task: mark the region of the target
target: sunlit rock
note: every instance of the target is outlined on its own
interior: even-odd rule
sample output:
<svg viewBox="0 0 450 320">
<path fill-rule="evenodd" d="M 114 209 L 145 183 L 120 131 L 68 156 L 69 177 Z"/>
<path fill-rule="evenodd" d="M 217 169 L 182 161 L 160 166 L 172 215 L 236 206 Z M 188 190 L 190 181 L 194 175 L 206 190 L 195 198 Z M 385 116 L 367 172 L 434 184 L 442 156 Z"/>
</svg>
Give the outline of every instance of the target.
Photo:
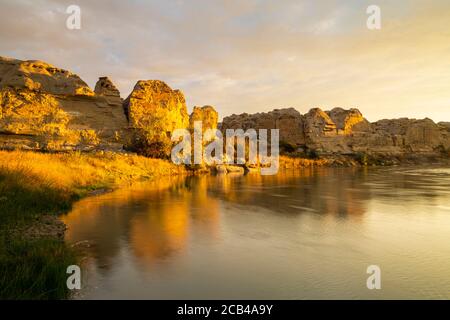
<svg viewBox="0 0 450 320">
<path fill-rule="evenodd" d="M 177 129 L 184 129 L 189 127 L 189 118 L 183 93 L 179 90 L 172 90 L 167 84 L 162 81 L 156 80 L 141 81 L 137 82 L 132 92 L 124 102 L 124 109 L 131 127 L 135 130 L 135 134 L 131 142 L 129 147 L 148 156 L 161 157 L 169 157 L 172 145 L 171 138 L 172 133 Z"/>
<path fill-rule="evenodd" d="M 194 127 L 194 123 L 198 121 L 202 122 L 202 127 L 203 131 L 207 130 L 208 129 L 216 129 L 218 124 L 218 114 L 216 110 L 211 106 L 206 106 L 200 107 L 194 106 L 193 111 L 190 116 L 190 128 L 193 129 Z"/>
<path fill-rule="evenodd" d="M 39 61 L 22 61 L 0 57 L 0 148 L 15 148 L 39 150 L 76 150 L 105 149 L 118 150 L 122 148 L 121 138 L 123 129 L 127 128 L 127 121 L 120 102 L 112 105 L 104 97 L 95 95 L 85 82 L 76 75 L 70 72 Z"/>
<path fill-rule="evenodd" d="M 93 96 L 94 92 L 89 87 L 81 78 L 69 71 L 55 67 L 45 62 L 33 60 L 25 61 L 0 57 L 0 88 L 10 87 L 20 89 L 24 89 L 58 95 L 70 95 Z"/>
<path fill-rule="evenodd" d="M 276 109 L 267 113 L 263 113 L 249 114 L 245 113 L 238 115 L 232 115 L 224 118 L 221 124 L 221 129 L 224 133 L 228 129 L 241 129 L 245 130 L 249 129 L 253 129 L 257 130 L 262 129 L 279 129 L 279 137 L 280 141 L 296 146 L 304 144 L 305 140 L 303 128 L 303 120 L 301 114 L 293 108 L 288 108 L 286 109 Z"/>
<path fill-rule="evenodd" d="M 96 95 L 105 97 L 110 104 L 122 104 L 123 100 L 121 99 L 119 90 L 116 87 L 111 80 L 107 77 L 100 77 L 96 84 L 94 91 Z"/>
</svg>

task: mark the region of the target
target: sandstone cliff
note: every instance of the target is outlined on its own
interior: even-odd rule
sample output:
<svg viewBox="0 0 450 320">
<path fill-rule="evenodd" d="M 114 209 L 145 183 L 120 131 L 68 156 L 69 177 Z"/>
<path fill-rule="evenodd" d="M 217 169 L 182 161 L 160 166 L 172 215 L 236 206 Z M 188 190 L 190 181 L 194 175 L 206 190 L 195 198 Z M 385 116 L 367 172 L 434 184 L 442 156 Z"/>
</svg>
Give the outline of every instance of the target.
<svg viewBox="0 0 450 320">
<path fill-rule="evenodd" d="M 14 148 L 48 150 L 72 150 L 76 149 L 87 150 L 95 148 L 120 149 L 122 145 L 120 139 L 122 129 L 128 127 L 121 103 L 111 104 L 102 96 L 97 95 L 76 75 L 70 72 L 39 61 L 22 61 L 0 57 L 0 148 Z"/>
<path fill-rule="evenodd" d="M 10 87 L 20 89 L 25 89 L 59 95 L 78 95 L 93 96 L 94 94 L 87 84 L 76 75 L 66 70 L 60 69 L 44 62 L 35 60 L 25 61 L 0 57 L 0 88 Z"/>
<path fill-rule="evenodd" d="M 238 115 L 232 115 L 224 118 L 221 124 L 221 130 L 225 133 L 226 129 L 241 129 L 245 130 L 249 129 L 253 129 L 257 130 L 262 129 L 279 129 L 280 141 L 295 145 L 301 145 L 305 143 L 304 120 L 300 113 L 292 107 L 288 109 L 276 109 L 270 112 L 266 113 L 249 114 L 245 113 Z"/>
<path fill-rule="evenodd" d="M 411 154 L 433 154 L 440 155 L 450 149 L 450 137 L 448 123 L 435 124 L 431 119 L 418 120 L 414 119 L 407 119 L 381 120 L 370 124 L 357 109 L 346 110 L 341 108 L 335 108 L 330 111 L 324 111 L 319 108 L 311 109 L 306 115 L 301 115 L 293 108 L 278 110 L 267 113 L 250 115 L 245 113 L 224 118 L 221 127 L 223 131 L 229 128 L 252 128 L 280 129 L 280 144 L 287 143 L 295 146 L 298 151 L 313 150 L 321 154 L 355 154 L 359 153 L 380 154 L 393 156 Z M 280 122 L 280 118 L 286 121 Z"/>
<path fill-rule="evenodd" d="M 314 154 L 337 155 L 377 154 L 391 156 L 415 154 L 434 155 L 448 155 L 450 148 L 450 122 L 435 123 L 429 119 L 403 119 L 383 120 L 372 123 L 366 120 L 358 109 L 335 108 L 327 112 L 317 107 L 302 115 L 294 108 L 278 109 L 265 113 L 232 115 L 224 118 L 222 123 L 218 124 L 218 114 L 212 106 L 194 107 L 192 114 L 188 115 L 184 96 L 181 91 L 172 89 L 165 83 L 158 80 L 138 81 L 128 98 L 122 102 L 119 91 L 108 77 L 101 77 L 93 90 L 77 75 L 41 61 L 23 61 L 0 57 L 0 148 L 17 148 L 39 150 L 87 150 L 98 149 L 121 150 L 124 145 L 128 148 L 142 151 L 149 156 L 168 157 L 172 145 L 171 134 L 175 129 L 192 128 L 194 121 L 203 121 L 203 130 L 219 127 L 223 132 L 227 129 L 280 129 L 280 145 L 287 152 L 314 152 Z"/>
</svg>

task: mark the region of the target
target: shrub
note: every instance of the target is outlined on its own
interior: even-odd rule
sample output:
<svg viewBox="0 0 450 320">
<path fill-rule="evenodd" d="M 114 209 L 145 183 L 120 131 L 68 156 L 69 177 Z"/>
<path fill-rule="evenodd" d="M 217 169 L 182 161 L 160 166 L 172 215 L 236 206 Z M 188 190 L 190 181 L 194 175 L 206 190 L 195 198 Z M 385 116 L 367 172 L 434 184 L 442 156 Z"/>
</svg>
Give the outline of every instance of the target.
<svg viewBox="0 0 450 320">
<path fill-rule="evenodd" d="M 306 154 L 307 158 L 312 159 L 318 159 L 320 157 L 318 152 L 316 151 L 318 150 L 312 149 L 308 149 L 306 152 Z"/>
<path fill-rule="evenodd" d="M 135 129 L 132 134 L 131 140 L 128 143 L 125 148 L 129 151 L 135 152 L 140 155 L 147 157 L 161 159 L 167 159 L 171 157 L 172 141 L 167 137 L 166 133 L 156 133 L 139 129 Z"/>
<path fill-rule="evenodd" d="M 284 153 L 284 154 L 288 153 L 292 153 L 296 152 L 296 146 L 292 144 L 285 141 L 280 141 L 279 143 L 280 149 L 280 153 Z"/>
</svg>

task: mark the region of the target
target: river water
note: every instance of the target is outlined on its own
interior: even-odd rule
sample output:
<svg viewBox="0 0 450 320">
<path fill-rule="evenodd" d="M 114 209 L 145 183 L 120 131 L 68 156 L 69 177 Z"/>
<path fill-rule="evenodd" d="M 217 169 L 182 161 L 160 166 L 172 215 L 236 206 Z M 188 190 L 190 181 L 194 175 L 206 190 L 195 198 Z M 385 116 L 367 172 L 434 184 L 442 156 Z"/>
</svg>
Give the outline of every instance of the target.
<svg viewBox="0 0 450 320">
<path fill-rule="evenodd" d="M 68 226 L 66 241 L 86 247 L 82 267 L 82 290 L 74 297 L 82 299 L 301 299 L 375 299 L 414 298 L 437 299 L 450 298 L 450 168 L 427 168 L 391 167 L 387 168 L 335 168 L 292 170 L 274 176 L 246 175 L 207 176 L 167 179 L 157 182 L 137 185 L 111 193 L 85 199 L 75 204 L 72 211 L 61 218 Z M 367 289 L 367 267 L 375 264 L 381 269 L 381 290 Z"/>
</svg>

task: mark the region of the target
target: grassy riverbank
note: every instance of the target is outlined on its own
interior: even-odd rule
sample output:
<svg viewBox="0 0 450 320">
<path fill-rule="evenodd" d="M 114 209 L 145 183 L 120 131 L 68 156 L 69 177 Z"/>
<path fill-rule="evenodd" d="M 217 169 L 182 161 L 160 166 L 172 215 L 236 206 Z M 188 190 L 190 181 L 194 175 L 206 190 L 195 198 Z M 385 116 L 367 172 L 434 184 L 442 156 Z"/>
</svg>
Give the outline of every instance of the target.
<svg viewBox="0 0 450 320">
<path fill-rule="evenodd" d="M 108 189 L 134 181 L 155 179 L 159 177 L 184 173 L 184 169 L 164 160 L 149 159 L 141 156 L 107 153 L 84 154 L 78 153 L 56 154 L 46 154 L 16 151 L 10 152 L 0 150 L 0 299 L 64 299 L 70 295 L 66 287 L 66 269 L 68 265 L 76 264 L 76 258 L 73 251 L 63 242 L 64 227 L 54 217 L 58 214 L 70 209 L 72 203 L 96 190 Z"/>
</svg>

